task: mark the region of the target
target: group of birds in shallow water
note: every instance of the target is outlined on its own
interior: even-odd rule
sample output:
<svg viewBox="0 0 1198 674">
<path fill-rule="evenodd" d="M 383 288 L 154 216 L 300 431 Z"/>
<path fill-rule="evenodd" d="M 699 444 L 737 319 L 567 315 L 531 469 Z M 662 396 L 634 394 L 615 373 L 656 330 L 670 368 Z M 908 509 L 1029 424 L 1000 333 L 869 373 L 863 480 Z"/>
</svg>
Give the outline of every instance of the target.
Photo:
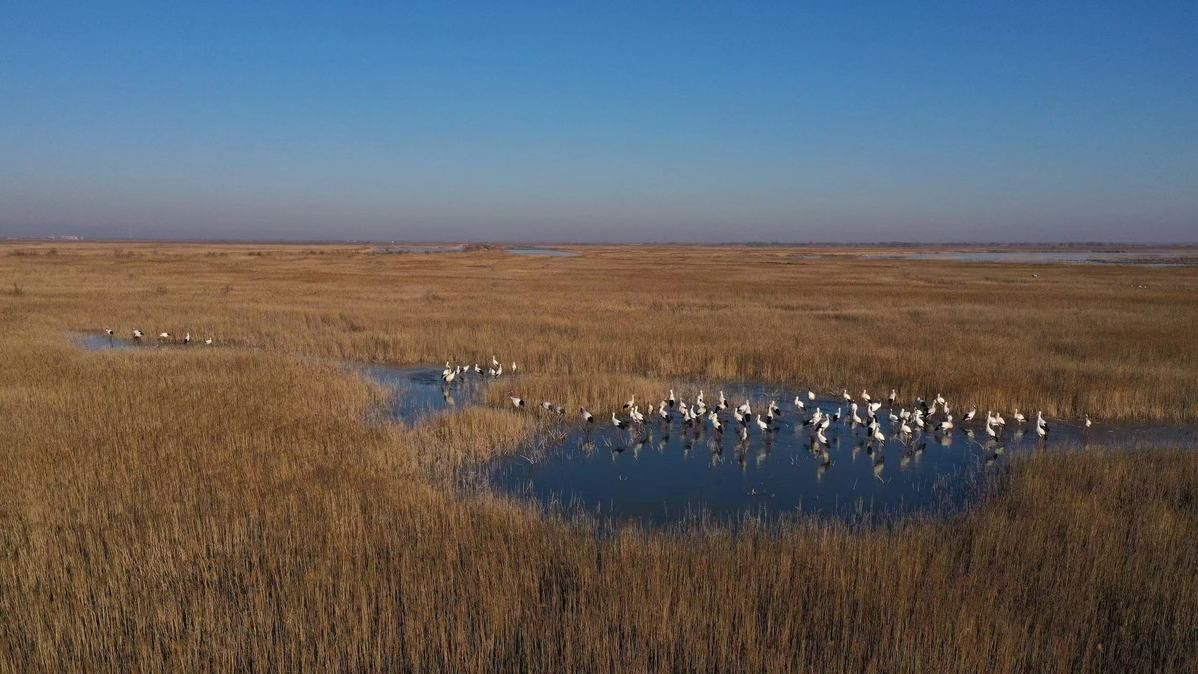
<svg viewBox="0 0 1198 674">
<path fill-rule="evenodd" d="M 1040 410 L 1030 419 L 1016 408 L 1009 423 L 1000 411 L 987 410 L 983 420 L 973 407 L 958 419 L 951 404 L 940 394 L 929 400 L 917 398 L 911 410 L 898 406 L 898 392 L 892 389 L 885 401 L 874 400 L 865 389 L 855 398 L 845 388 L 840 395 L 843 403 L 831 398 L 817 399 L 817 394 L 810 390 L 793 398 L 793 409 L 785 413 L 794 419 L 791 425 L 808 433 L 809 448 L 825 468 L 832 461 L 828 449 L 840 439 L 832 431 L 846 428 L 875 461 L 875 475 L 880 478 L 884 458 L 881 451 L 888 441 L 897 439 L 907 450 L 904 460 L 924 449 L 926 437 L 933 436 L 946 445 L 957 431 L 963 432 L 969 440 L 990 451 L 988 463 L 1002 453 L 1004 435 L 1010 427 L 1016 440 L 1030 428 L 1043 443 L 1052 429 Z M 667 442 L 675 422 L 680 423 L 687 450 L 709 428 L 712 452 L 722 452 L 721 441 L 726 432 L 737 437 L 737 450 L 747 449 L 752 436 L 760 437 L 767 448 L 782 426 L 783 409 L 776 400 L 771 400 L 762 412 L 755 412 L 751 400 L 735 405 L 719 390 L 714 403 L 709 403 L 701 389 L 692 401 L 679 399 L 671 388 L 666 397 L 642 407 L 634 395 L 617 411 L 611 411 L 606 422 L 598 422 L 595 414 L 582 406 L 578 412 L 580 421 L 588 430 L 603 423 L 628 434 L 628 445 L 636 449 L 644 445 L 654 431 Z M 566 408 L 550 401 L 543 401 L 533 408 L 563 417 Z M 511 403 L 518 411 L 528 409 L 528 403 L 519 395 L 509 395 Z M 1081 424 L 1083 430 L 1092 427 L 1087 414 Z M 973 439 L 983 431 L 985 435 L 985 446 Z M 624 451 L 623 444 L 613 447 L 613 454 Z M 446 374 L 458 371 L 447 364 Z M 451 376 L 442 378 L 448 383 L 453 381 Z"/>
<path fill-rule="evenodd" d="M 472 365 L 453 365 L 447 360 L 441 374 L 441 381 L 447 386 L 463 377 L 471 375 L 479 376 L 483 375 L 484 371 L 477 362 Z M 489 378 L 497 378 L 503 376 L 505 371 L 502 363 L 493 355 L 491 359 L 491 364 L 485 372 Z M 518 368 L 517 363 L 512 360 L 508 374 L 515 374 Z"/>
<path fill-rule="evenodd" d="M 190 345 L 193 341 L 192 335 L 189 331 L 185 333 L 183 337 L 179 338 L 172 336 L 168 331 L 161 331 L 157 337 L 156 342 L 160 345 L 173 344 Z M 138 328 L 133 328 L 130 333 L 131 339 L 135 344 L 142 344 L 149 341 L 148 335 Z M 104 332 L 111 341 L 115 336 L 115 330 L 111 328 L 105 328 Z M 214 338 L 210 337 L 206 337 L 201 341 L 205 345 L 210 346 L 214 345 Z"/>
</svg>

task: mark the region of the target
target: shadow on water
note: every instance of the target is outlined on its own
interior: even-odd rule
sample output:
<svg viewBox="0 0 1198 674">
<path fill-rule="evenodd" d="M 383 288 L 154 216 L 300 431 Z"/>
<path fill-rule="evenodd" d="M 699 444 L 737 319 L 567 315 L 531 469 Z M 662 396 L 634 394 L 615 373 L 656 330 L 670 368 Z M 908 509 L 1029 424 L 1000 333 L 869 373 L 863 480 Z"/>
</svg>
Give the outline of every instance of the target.
<svg viewBox="0 0 1198 674">
<path fill-rule="evenodd" d="M 1198 444 L 1198 426 L 1095 425 L 1086 431 L 1078 424 L 1052 419 L 1048 441 L 1040 442 L 1033 421 L 1019 426 L 1010 418 L 998 438 L 988 438 L 983 421 L 957 425 L 951 433 L 919 432 L 903 438 L 889 419 L 890 409 L 884 405 L 877 413 L 885 441 L 871 440 L 868 428 L 853 423 L 842 399 L 818 398 L 801 413 L 781 388 L 762 386 L 724 386 L 732 401 L 752 400 L 754 410 L 764 411 L 770 400 L 778 400 L 783 409 L 775 430 L 764 432 L 751 423 L 748 440 L 741 440 L 729 410 L 722 415 L 727 430 L 717 434 L 708 422 L 687 427 L 675 412 L 669 424 L 650 414 L 644 425 L 618 431 L 601 417 L 589 428 L 550 415 L 548 430 L 511 455 L 501 456 L 480 467 L 475 479 L 500 491 L 535 503 L 547 511 L 588 515 L 609 523 L 634 522 L 655 526 L 701 521 L 735 525 L 742 521 L 775 522 L 798 514 L 855 523 L 885 523 L 907 515 L 947 515 L 961 510 L 983 492 L 988 474 L 1001 470 L 1010 457 L 1039 450 L 1082 447 L 1115 450 Z M 488 377 L 465 374 L 447 388 L 440 379 L 441 368 L 350 364 L 346 365 L 390 392 L 384 418 L 411 425 L 430 415 L 482 403 Z M 159 349 L 101 335 L 79 335 L 75 341 L 85 349 Z M 842 416 L 824 432 L 828 444 L 819 443 L 812 428 L 802 423 L 816 409 Z"/>
</svg>

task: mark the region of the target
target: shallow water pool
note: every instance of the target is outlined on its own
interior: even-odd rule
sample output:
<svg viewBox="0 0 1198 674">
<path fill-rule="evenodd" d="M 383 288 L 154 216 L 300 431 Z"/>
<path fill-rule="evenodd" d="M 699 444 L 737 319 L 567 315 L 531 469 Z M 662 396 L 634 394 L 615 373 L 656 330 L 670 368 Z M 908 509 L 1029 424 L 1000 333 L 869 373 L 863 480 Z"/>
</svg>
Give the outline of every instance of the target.
<svg viewBox="0 0 1198 674">
<path fill-rule="evenodd" d="M 979 421 L 945 434 L 929 431 L 902 438 L 892 431 L 886 406 L 878 412 L 886 442 L 870 440 L 867 428 L 849 422 L 842 400 L 821 399 L 806 405 L 834 413 L 840 406 L 843 416 L 824 432 L 829 444 L 820 445 L 791 402 L 784 405 L 777 431 L 762 432 L 752 423 L 748 440 L 740 441 L 730 417 L 722 437 L 706 422 L 691 428 L 680 422 L 646 421 L 644 427 L 619 431 L 597 416 L 595 427 L 567 426 L 562 438 L 534 443 L 518 455 L 494 460 L 488 476 L 498 490 L 532 500 L 552 510 L 579 511 L 601 517 L 663 525 L 699 516 L 728 522 L 751 515 L 766 520 L 802 513 L 845 520 L 876 520 L 917 513 L 944 514 L 956 511 L 976 496 L 986 471 L 1001 466 L 1011 455 L 1065 447 L 1106 447 L 1117 449 L 1196 441 L 1198 433 L 1193 427 L 1095 426 L 1085 432 L 1079 424 L 1051 421 L 1049 439 L 1040 442 L 1033 423 L 1019 427 L 1010 419 L 998 438 L 990 439 Z M 781 399 L 781 393 L 758 388 L 749 392 L 755 409 L 764 410 L 769 399 Z"/>
</svg>

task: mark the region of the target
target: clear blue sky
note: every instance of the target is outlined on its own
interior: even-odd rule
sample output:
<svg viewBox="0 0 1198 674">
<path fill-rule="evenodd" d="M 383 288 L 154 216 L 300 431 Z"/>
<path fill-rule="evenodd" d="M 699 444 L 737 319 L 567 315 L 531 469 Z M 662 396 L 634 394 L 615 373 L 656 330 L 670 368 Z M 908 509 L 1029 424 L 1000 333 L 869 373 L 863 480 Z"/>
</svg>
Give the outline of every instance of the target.
<svg viewBox="0 0 1198 674">
<path fill-rule="evenodd" d="M 1198 2 L 967 2 L 505 3 L 213 2 L 13 2 L 0 11 L 0 235 L 71 234 L 126 237 L 461 240 L 954 240 L 1198 240 Z"/>
</svg>

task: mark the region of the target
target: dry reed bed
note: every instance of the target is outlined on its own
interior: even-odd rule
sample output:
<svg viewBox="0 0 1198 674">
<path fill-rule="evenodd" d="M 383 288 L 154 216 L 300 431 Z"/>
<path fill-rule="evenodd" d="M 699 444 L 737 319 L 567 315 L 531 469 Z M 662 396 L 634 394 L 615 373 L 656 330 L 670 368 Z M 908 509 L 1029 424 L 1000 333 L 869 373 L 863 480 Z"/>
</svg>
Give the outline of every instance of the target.
<svg viewBox="0 0 1198 674">
<path fill-rule="evenodd" d="M 0 288 L 19 283 L 22 295 L 0 295 L 0 305 L 30 329 L 98 329 L 107 325 L 214 335 L 230 343 L 351 360 L 404 363 L 515 358 L 529 372 L 581 377 L 642 376 L 652 380 L 763 380 L 827 391 L 900 388 L 905 396 L 944 394 L 964 406 L 1043 408 L 1048 415 L 1171 422 L 1198 419 L 1198 356 L 1190 330 L 1198 317 L 1198 269 L 1154 269 L 1138 267 L 985 265 L 844 258 L 795 259 L 790 249 L 588 248 L 580 258 L 525 258 L 496 251 L 437 255 L 372 255 L 346 248 L 91 245 L 49 247 L 24 245 L 0 247 Z M 585 403 L 599 409 L 624 401 L 628 391 L 612 391 Z M 545 392 L 560 400 L 570 395 L 577 378 Z"/>
<path fill-rule="evenodd" d="M 38 353 L 20 367 L 64 374 L 6 407 L 7 426 L 27 429 L 7 451 L 4 496 L 4 553 L 0 560 L 0 650 L 9 669 L 96 670 L 305 667 L 323 669 L 408 668 L 426 671 L 619 671 L 657 669 L 788 671 L 813 668 L 829 671 L 1071 671 L 1193 667 L 1197 622 L 1198 456 L 1181 451 L 1035 456 L 1023 463 L 990 505 L 955 522 L 917 521 L 890 531 L 854 532 L 839 526 L 807 523 L 784 533 L 703 530 L 654 533 L 633 529 L 603 540 L 565 523 L 543 520 L 500 499 L 460 500 L 421 481 L 417 455 L 447 449 L 352 421 L 370 404 L 367 388 L 338 372 L 263 354 L 221 354 L 230 361 L 217 369 L 191 355 Z M 128 396 L 106 382 L 114 372 L 156 385 Z M 207 400 L 223 405 L 224 415 L 187 414 L 179 405 L 201 408 Z M 297 392 L 269 406 L 262 393 Z M 63 424 L 64 408 L 83 422 Z"/>
<path fill-rule="evenodd" d="M 1191 274 L 1153 275 L 1148 294 L 1123 289 L 1129 270 L 1039 272 L 1050 287 L 1088 283 L 1090 290 L 1029 290 L 1024 270 L 967 271 L 961 291 L 922 290 L 917 301 L 931 308 L 889 307 L 896 294 L 856 281 L 850 265 L 806 270 L 817 278 L 776 290 L 796 269 L 769 251 L 595 251 L 586 265 L 495 256 L 366 256 L 285 249 L 138 248 L 124 255 L 96 246 L 53 255 L 0 257 L 0 269 L 19 276 L 25 292 L 0 299 L 0 570 L 0 669 L 59 671 L 271 669 L 466 671 L 1193 671 L 1198 665 L 1198 454 L 1185 450 L 1035 455 L 1021 462 L 987 505 L 952 522 L 912 521 L 892 530 L 852 531 L 837 525 L 803 522 L 785 532 L 708 530 L 654 532 L 632 529 L 597 539 L 584 524 L 552 520 L 502 498 L 458 496 L 439 479 L 527 437 L 537 420 L 501 409 L 503 390 L 488 393 L 496 405 L 409 428 L 367 423 L 379 391 L 333 364 L 274 352 L 420 361 L 454 350 L 519 359 L 531 373 L 516 380 L 531 392 L 574 404 L 611 396 L 610 405 L 688 375 L 817 377 L 872 358 L 886 372 L 944 381 L 944 393 L 997 388 L 1018 395 L 1061 393 L 1084 377 L 1113 398 L 1162 405 L 1148 383 L 1193 390 L 1194 367 L 1176 322 L 1192 314 Z M 111 323 L 144 329 L 207 330 L 265 351 L 227 349 L 86 353 L 67 345 L 61 331 Z M 1139 379 L 1123 379 L 1124 322 L 1095 323 L 1100 306 L 1125 307 L 1131 320 L 1149 320 L 1143 350 L 1169 365 Z M 910 329 L 891 341 L 873 332 L 916 310 L 944 314 L 948 327 Z M 972 381 L 960 373 L 977 365 L 954 356 L 978 351 L 1015 369 L 984 367 L 992 382 Z M 813 289 L 853 300 L 771 312 L 770 303 L 800 302 Z M 1051 387 L 1024 377 L 1022 360 L 1037 355 L 1036 371 L 1061 371 Z M 929 266 L 914 283 L 946 282 L 960 270 Z M 939 357 L 880 355 L 925 342 Z M 885 282 L 912 267 L 864 266 Z M 652 339 L 675 333 L 699 341 L 666 348 Z M 1020 301 L 982 303 L 994 284 Z M 708 321 L 744 321 L 733 339 Z M 951 330 L 986 320 L 994 335 Z M 665 276 L 698 266 L 671 281 L 670 298 L 657 290 Z M 837 364 L 802 363 L 813 352 L 833 355 Z M 807 345 L 801 353 L 776 346 L 794 338 Z M 729 305 L 701 314 L 705 296 Z M 666 269 L 641 269 L 640 254 Z M 568 295 L 593 283 L 604 291 Z M 1012 329 L 1009 321 L 1047 321 Z"/>
</svg>

